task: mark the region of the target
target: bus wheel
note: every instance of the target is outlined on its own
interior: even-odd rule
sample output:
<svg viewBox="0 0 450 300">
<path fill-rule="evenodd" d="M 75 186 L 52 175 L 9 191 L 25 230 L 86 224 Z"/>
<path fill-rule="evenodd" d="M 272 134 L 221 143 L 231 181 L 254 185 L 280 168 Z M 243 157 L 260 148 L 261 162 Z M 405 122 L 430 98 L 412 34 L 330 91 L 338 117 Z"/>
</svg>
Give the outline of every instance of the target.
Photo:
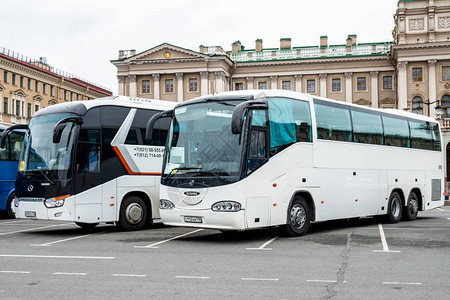
<svg viewBox="0 0 450 300">
<path fill-rule="evenodd" d="M 414 220 L 417 218 L 419 207 L 419 202 L 417 196 L 415 192 L 411 193 L 408 199 L 407 204 L 404 208 L 403 213 L 403 219 L 410 221 Z"/>
<path fill-rule="evenodd" d="M 286 233 L 291 236 L 300 236 L 305 235 L 309 228 L 310 224 L 310 218 L 311 218 L 309 205 L 304 198 L 300 196 L 296 196 L 293 200 L 291 205 L 288 211 L 287 222 L 285 229 Z"/>
<path fill-rule="evenodd" d="M 147 207 L 143 199 L 137 196 L 130 196 L 125 198 L 121 206 L 119 219 L 118 226 L 127 231 L 138 230 L 142 229 L 146 225 L 148 216 L 148 212 Z"/>
<path fill-rule="evenodd" d="M 400 221 L 402 216 L 402 201 L 400 196 L 398 192 L 393 192 L 389 200 L 388 208 L 387 221 L 391 223 L 396 223 Z"/>
<path fill-rule="evenodd" d="M 90 230 L 94 229 L 98 224 L 99 226 L 99 223 L 87 223 L 79 222 L 75 222 L 75 224 L 82 228 L 86 230 Z"/>
<path fill-rule="evenodd" d="M 14 191 L 8 198 L 6 205 L 6 213 L 8 218 L 13 219 L 15 218 L 14 205 L 14 201 L 15 195 Z"/>
</svg>

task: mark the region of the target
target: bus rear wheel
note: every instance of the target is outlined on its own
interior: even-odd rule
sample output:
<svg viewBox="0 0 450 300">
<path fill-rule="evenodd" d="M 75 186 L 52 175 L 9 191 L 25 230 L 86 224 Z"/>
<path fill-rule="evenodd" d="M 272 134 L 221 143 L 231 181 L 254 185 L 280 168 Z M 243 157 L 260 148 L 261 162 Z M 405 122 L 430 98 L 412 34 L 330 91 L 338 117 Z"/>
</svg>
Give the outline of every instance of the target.
<svg viewBox="0 0 450 300">
<path fill-rule="evenodd" d="M 388 207 L 387 221 L 391 223 L 397 223 L 401 220 L 402 214 L 402 202 L 400 194 L 397 192 L 393 192 L 390 197 Z"/>
<path fill-rule="evenodd" d="M 14 201 L 15 195 L 14 191 L 8 198 L 6 205 L 6 214 L 8 218 L 13 219 L 15 218 L 14 205 Z"/>
<path fill-rule="evenodd" d="M 288 211 L 287 222 L 285 228 L 285 232 L 289 235 L 294 237 L 297 236 L 301 236 L 305 235 L 308 230 L 310 226 L 310 222 L 311 216 L 310 209 L 308 204 L 304 198 L 300 196 L 296 196 L 293 200 Z"/>
<path fill-rule="evenodd" d="M 416 193 L 412 192 L 409 197 L 406 205 L 403 209 L 403 219 L 410 221 L 414 220 L 417 218 L 419 207 L 419 201 L 417 196 Z"/>
<path fill-rule="evenodd" d="M 129 231 L 139 230 L 143 228 L 147 223 L 148 215 L 148 211 L 147 206 L 144 200 L 137 196 L 130 196 L 125 198 L 121 206 L 119 218 L 117 225 L 124 230 Z"/>
</svg>

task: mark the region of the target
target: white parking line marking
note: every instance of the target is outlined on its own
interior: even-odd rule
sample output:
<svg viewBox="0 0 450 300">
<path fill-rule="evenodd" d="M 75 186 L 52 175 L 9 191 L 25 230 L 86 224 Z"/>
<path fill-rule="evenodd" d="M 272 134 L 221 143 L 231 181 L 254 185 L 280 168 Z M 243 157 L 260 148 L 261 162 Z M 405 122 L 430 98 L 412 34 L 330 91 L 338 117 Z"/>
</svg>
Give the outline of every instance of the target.
<svg viewBox="0 0 450 300">
<path fill-rule="evenodd" d="M 25 258 L 52 258 L 71 259 L 89 259 L 108 260 L 112 260 L 116 258 L 114 257 L 105 257 L 85 256 L 61 256 L 41 255 L 18 255 L 4 254 L 0 254 L 0 257 L 6 257 Z"/>
<path fill-rule="evenodd" d="M 307 280 L 307 282 L 318 283 L 337 283 L 337 281 L 335 280 Z"/>
<path fill-rule="evenodd" d="M 277 278 L 241 278 L 242 281 L 279 281 L 279 279 Z"/>
<path fill-rule="evenodd" d="M 34 231 L 36 230 L 49 228 L 53 227 L 64 226 L 67 224 L 59 224 L 57 225 L 53 225 L 41 227 L 34 228 L 21 230 L 11 232 L 1 233 L 0 232 L 0 236 L 12 234 L 24 232 Z"/>
<path fill-rule="evenodd" d="M 189 235 L 190 235 L 197 232 L 201 231 L 204 229 L 199 229 L 191 232 L 186 233 L 175 237 L 173 237 L 169 239 L 162 241 L 146 246 L 134 246 L 134 248 L 159 248 L 154 246 L 156 246 L 170 241 Z"/>
<path fill-rule="evenodd" d="M 264 248 L 268 245 L 274 241 L 279 237 L 277 236 L 273 238 L 262 245 L 258 248 L 245 248 L 248 250 L 272 250 L 272 248 Z"/>
<path fill-rule="evenodd" d="M 408 282 L 383 282 L 383 284 L 390 285 L 422 285 L 422 283 Z"/>
<path fill-rule="evenodd" d="M 398 253 L 402 251 L 390 251 L 388 246 L 387 243 L 385 235 L 383 228 L 381 224 L 378 224 L 381 240 L 383 248 L 383 250 L 373 250 L 373 252 L 387 252 Z"/>
<path fill-rule="evenodd" d="M 446 211 L 440 208 L 435 208 L 440 211 Z"/>
<path fill-rule="evenodd" d="M 56 272 L 52 274 L 55 275 L 65 275 L 80 276 L 85 276 L 88 274 L 86 273 L 72 273 L 60 272 Z"/>
<path fill-rule="evenodd" d="M 175 276 L 175 278 L 184 279 L 210 279 L 210 277 L 194 276 Z"/>
<path fill-rule="evenodd" d="M 147 277 L 147 275 L 143 274 L 114 274 L 111 276 L 116 277 Z"/>
<path fill-rule="evenodd" d="M 0 273 L 16 274 L 29 274 L 32 272 L 28 271 L 0 271 Z"/>
<path fill-rule="evenodd" d="M 90 234 L 74 237 L 61 240 L 51 242 L 42 244 L 31 244 L 31 246 L 40 246 L 38 247 L 45 246 L 50 246 L 54 244 L 64 242 L 69 241 L 86 237 L 96 234 L 97 233 L 94 233 Z"/>
</svg>

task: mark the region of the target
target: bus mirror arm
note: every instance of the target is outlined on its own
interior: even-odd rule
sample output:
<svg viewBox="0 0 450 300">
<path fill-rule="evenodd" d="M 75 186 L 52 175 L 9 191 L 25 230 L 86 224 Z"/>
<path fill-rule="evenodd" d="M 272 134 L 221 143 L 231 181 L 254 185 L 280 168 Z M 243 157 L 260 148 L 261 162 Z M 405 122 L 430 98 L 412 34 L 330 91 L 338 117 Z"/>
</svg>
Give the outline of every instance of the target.
<svg viewBox="0 0 450 300">
<path fill-rule="evenodd" d="M 145 138 L 147 142 L 150 142 L 152 139 L 154 126 L 157 121 L 162 118 L 171 118 L 173 114 L 173 110 L 168 110 L 153 115 L 149 120 L 146 126 L 146 131 Z"/>
<path fill-rule="evenodd" d="M 233 134 L 240 134 L 242 131 L 243 121 L 243 117 L 246 110 L 251 109 L 260 110 L 264 110 L 268 109 L 268 104 L 267 100 L 263 99 L 259 100 L 254 100 L 248 101 L 241 103 L 234 108 L 232 116 L 232 120 L 231 129 Z"/>
<path fill-rule="evenodd" d="M 71 122 L 78 123 L 82 123 L 82 121 L 83 121 L 81 117 L 69 117 L 59 121 L 54 127 L 53 132 L 53 143 L 57 144 L 58 143 L 60 142 L 62 133 L 65 127 L 66 127 L 66 123 Z"/>
<path fill-rule="evenodd" d="M 12 131 L 22 129 L 27 129 L 28 125 L 22 124 L 17 124 L 19 125 L 14 125 L 9 127 L 3 131 L 1 135 L 0 148 L 3 149 L 5 148 L 6 143 L 6 139 L 7 137 Z"/>
</svg>

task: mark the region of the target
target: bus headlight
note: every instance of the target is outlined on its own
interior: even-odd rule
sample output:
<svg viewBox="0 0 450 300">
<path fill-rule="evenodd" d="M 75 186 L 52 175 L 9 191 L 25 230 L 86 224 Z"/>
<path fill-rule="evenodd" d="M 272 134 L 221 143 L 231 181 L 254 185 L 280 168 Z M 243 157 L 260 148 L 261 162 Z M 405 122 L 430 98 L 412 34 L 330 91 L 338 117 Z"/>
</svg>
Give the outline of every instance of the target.
<svg viewBox="0 0 450 300">
<path fill-rule="evenodd" d="M 175 206 L 171 201 L 163 199 L 160 199 L 160 209 L 173 209 Z"/>
<path fill-rule="evenodd" d="M 64 205 L 65 199 L 69 197 L 71 195 L 66 195 L 62 196 L 45 199 L 44 201 L 44 205 L 48 208 L 52 208 L 61 207 Z"/>
<path fill-rule="evenodd" d="M 237 202 L 233 201 L 221 201 L 212 205 L 211 209 L 213 210 L 211 211 L 230 212 L 235 212 L 241 210 L 241 204 Z"/>
</svg>

